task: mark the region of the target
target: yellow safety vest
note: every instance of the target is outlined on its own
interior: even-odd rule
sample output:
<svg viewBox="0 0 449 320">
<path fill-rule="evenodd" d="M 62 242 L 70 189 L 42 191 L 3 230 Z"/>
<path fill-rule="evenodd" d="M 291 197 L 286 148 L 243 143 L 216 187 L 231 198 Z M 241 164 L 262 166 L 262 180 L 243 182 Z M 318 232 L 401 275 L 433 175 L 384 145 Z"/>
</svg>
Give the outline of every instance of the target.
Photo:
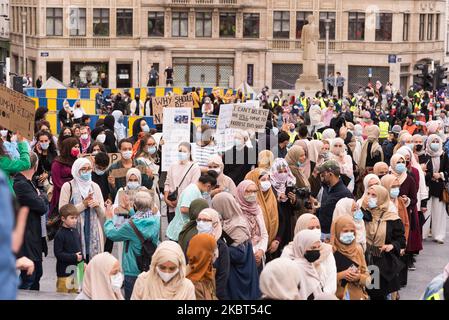
<svg viewBox="0 0 449 320">
<path fill-rule="evenodd" d="M 444 300 L 444 288 L 441 288 L 438 292 L 428 297 L 426 300 Z"/>
<path fill-rule="evenodd" d="M 317 139 L 318 140 L 322 140 L 322 133 L 317 131 L 316 133 L 315 131 L 315 135 Z"/>
<path fill-rule="evenodd" d="M 379 138 L 388 138 L 389 127 L 389 123 L 387 122 L 379 122 L 379 127 L 380 133 Z"/>
<path fill-rule="evenodd" d="M 288 133 L 290 137 L 289 143 L 292 144 L 294 143 L 295 139 L 295 138 L 298 134 L 298 132 L 296 132 L 296 129 L 293 133 L 289 132 Z"/>
<path fill-rule="evenodd" d="M 350 111 L 353 113 L 357 110 L 357 106 L 355 105 L 354 105 L 350 107 Z"/>
<path fill-rule="evenodd" d="M 308 111 L 307 99 L 305 96 L 304 98 L 300 98 L 300 101 L 305 111 Z"/>
<path fill-rule="evenodd" d="M 320 103 L 321 109 L 324 109 L 328 107 L 326 105 L 323 98 L 320 98 Z"/>
</svg>

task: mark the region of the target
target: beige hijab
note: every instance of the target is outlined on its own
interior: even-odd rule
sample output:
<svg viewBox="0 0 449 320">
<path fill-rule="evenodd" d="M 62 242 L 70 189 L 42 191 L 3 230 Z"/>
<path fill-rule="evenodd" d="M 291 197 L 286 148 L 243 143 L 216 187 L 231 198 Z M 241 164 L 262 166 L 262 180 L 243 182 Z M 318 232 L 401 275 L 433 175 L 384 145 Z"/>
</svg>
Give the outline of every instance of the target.
<svg viewBox="0 0 449 320">
<path fill-rule="evenodd" d="M 406 160 L 404 156 L 398 153 L 397 153 L 393 155 L 390 161 L 391 171 L 392 174 L 398 179 L 400 184 L 402 185 L 402 184 L 407 178 L 407 171 L 404 172 L 400 174 L 396 171 L 396 166 L 399 160 L 399 159 L 403 159 L 404 163 L 403 161 L 404 165 Z"/>
<path fill-rule="evenodd" d="M 264 150 L 260 152 L 258 156 L 258 168 L 264 169 L 268 171 L 270 170 L 274 162 L 275 157 L 274 157 L 273 153 L 269 150 Z"/>
<path fill-rule="evenodd" d="M 315 163 L 315 165 L 318 161 L 319 155 L 321 153 L 322 145 L 323 147 L 323 142 L 319 140 L 311 140 L 309 143 L 309 157 L 310 161 Z"/>
<path fill-rule="evenodd" d="M 276 300 L 299 300 L 300 296 L 298 288 L 298 284 L 300 284 L 301 278 L 301 272 L 296 263 L 290 259 L 284 258 L 277 258 L 266 264 L 261 273 L 260 278 L 260 288 L 264 298 Z"/>
<path fill-rule="evenodd" d="M 285 158 L 293 175 L 295 176 L 297 185 L 299 187 L 306 187 L 310 188 L 310 184 L 307 177 L 305 173 L 305 167 L 298 167 L 297 164 L 299 158 L 306 154 L 304 148 L 298 145 L 294 145 L 288 152 Z"/>
<path fill-rule="evenodd" d="M 397 213 L 389 211 L 390 203 L 390 197 L 387 189 L 382 186 L 375 185 L 370 188 L 370 190 L 374 191 L 377 197 L 377 207 L 373 209 L 369 209 L 372 215 L 372 221 L 367 223 L 366 224 L 366 236 L 367 244 L 379 247 L 379 248 L 385 245 L 387 226 L 387 221 L 392 221 L 400 219 Z"/>
<path fill-rule="evenodd" d="M 366 127 L 365 131 L 366 129 L 367 138 L 364 142 L 362 146 L 362 149 L 359 164 L 360 169 L 364 171 L 366 163 L 368 149 L 368 145 L 371 141 L 372 144 L 371 151 L 371 157 L 375 156 L 377 152 L 380 152 L 382 161 L 383 161 L 383 152 L 381 147 L 378 141 L 380 134 L 379 126 L 373 125 Z"/>
<path fill-rule="evenodd" d="M 170 241 L 163 241 L 157 248 L 152 258 L 150 270 L 139 275 L 135 285 L 131 299 L 134 300 L 195 300 L 195 289 L 193 284 L 190 280 L 186 278 L 186 263 L 184 254 L 180 246 L 176 242 Z M 161 264 L 168 262 L 171 262 L 177 266 L 179 270 L 178 274 L 167 283 L 162 280 L 158 274 L 156 267 Z"/>
<path fill-rule="evenodd" d="M 82 291 L 84 294 L 92 300 L 124 300 L 120 290 L 114 290 L 111 284 L 110 273 L 114 265 L 118 260 L 114 256 L 107 252 L 103 252 L 93 257 L 87 266 L 83 280 Z"/>
<path fill-rule="evenodd" d="M 294 146 L 298 146 L 302 147 L 304 152 L 305 152 L 306 158 L 304 165 L 302 168 L 302 171 L 304 175 L 306 178 L 307 179 L 310 177 L 311 173 L 311 168 L 309 152 L 309 141 L 304 139 L 300 140 L 297 140 L 294 144 Z"/>
</svg>

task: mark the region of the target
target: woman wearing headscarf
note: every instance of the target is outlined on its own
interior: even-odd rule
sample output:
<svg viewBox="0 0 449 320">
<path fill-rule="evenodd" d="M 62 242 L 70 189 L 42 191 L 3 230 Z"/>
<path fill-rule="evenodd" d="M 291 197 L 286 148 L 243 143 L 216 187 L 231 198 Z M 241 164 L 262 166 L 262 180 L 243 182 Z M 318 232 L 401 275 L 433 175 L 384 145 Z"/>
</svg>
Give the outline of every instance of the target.
<svg viewBox="0 0 449 320">
<path fill-rule="evenodd" d="M 311 140 L 309 143 L 309 149 L 308 147 L 309 152 L 309 156 L 311 173 L 313 172 L 315 168 L 319 165 L 320 159 L 319 155 L 320 155 L 322 149 L 323 143 L 322 141 L 318 140 Z"/>
<path fill-rule="evenodd" d="M 412 142 L 413 138 L 413 136 L 409 133 L 407 131 L 403 130 L 404 131 L 401 131 L 398 137 L 398 141 L 393 151 L 395 154 L 398 150 L 398 149 L 404 146 L 407 146 L 411 149 L 409 150 L 414 150 L 414 146 Z"/>
<path fill-rule="evenodd" d="M 357 233 L 354 221 L 349 215 L 342 215 L 333 222 L 331 229 L 331 244 L 333 248 L 337 271 L 337 287 L 336 296 L 342 300 L 365 300 L 369 298 L 366 292 L 366 286 L 371 283 L 369 274 L 362 247 L 356 242 Z"/>
<path fill-rule="evenodd" d="M 445 188 L 445 183 L 449 178 L 449 162 L 447 154 L 443 151 L 443 140 L 437 135 L 433 134 L 428 137 L 426 151 L 427 156 L 430 158 L 427 164 L 426 181 L 429 188 L 429 199 L 427 203 L 427 209 L 426 216 L 431 218 L 427 220 L 423 227 L 423 239 L 428 237 L 431 223 L 431 231 L 434 241 L 443 244 L 446 236 L 446 228 L 447 214 L 446 205 L 442 200 L 442 195 Z"/>
<path fill-rule="evenodd" d="M 354 172 L 353 161 L 350 155 L 348 155 L 345 149 L 345 144 L 343 139 L 339 138 L 336 138 L 332 140 L 330 151 L 331 151 L 331 158 L 339 163 L 340 167 L 340 175 L 343 181 L 347 187 L 351 192 L 354 190 Z"/>
<path fill-rule="evenodd" d="M 228 193 L 220 193 L 212 199 L 212 207 L 220 214 L 223 219 L 223 231 L 224 237 L 229 248 L 230 264 L 229 278 L 227 288 L 229 299 L 234 300 L 252 300 L 260 298 L 259 279 L 255 257 L 253 251 L 249 227 L 237 202 L 233 196 Z"/>
<path fill-rule="evenodd" d="M 372 264 L 377 266 L 380 271 L 380 284 L 379 288 L 368 289 L 368 294 L 372 300 L 383 300 L 387 299 L 387 295 L 400 289 L 399 273 L 404 267 L 399 258 L 401 250 L 406 247 L 406 242 L 403 224 L 399 216 L 395 213 L 390 211 L 390 198 L 387 191 L 384 187 L 375 185 L 369 188 L 367 198 L 366 227 L 367 237 L 367 264 Z"/>
<path fill-rule="evenodd" d="M 217 243 L 217 248 L 214 253 L 214 260 L 213 265 L 215 270 L 216 297 L 220 300 L 228 300 L 227 286 L 228 282 L 230 267 L 230 260 L 229 249 L 223 236 L 223 231 L 219 213 L 215 209 L 207 208 L 202 210 L 198 216 L 197 229 L 199 234 L 204 233 L 212 235 L 215 239 Z"/>
<path fill-rule="evenodd" d="M 381 178 L 381 185 L 386 188 L 389 193 L 392 204 L 393 203 L 395 210 L 394 212 L 398 211 L 397 212 L 402 221 L 404 226 L 404 230 L 406 241 L 407 242 L 409 236 L 410 228 L 409 218 L 406 205 L 404 198 L 399 196 L 400 192 L 400 186 L 399 179 L 395 175 L 389 174 Z"/>
<path fill-rule="evenodd" d="M 111 115 L 114 117 L 114 131 L 117 141 L 121 141 L 123 139 L 127 137 L 126 127 L 125 127 L 123 123 L 124 121 L 124 117 L 122 111 L 118 110 L 114 110 Z"/>
<path fill-rule="evenodd" d="M 362 136 L 363 134 L 363 127 L 359 124 L 357 124 L 353 126 L 355 127 L 354 128 L 355 146 L 353 152 L 353 159 L 357 164 L 360 163 L 360 158 L 362 151 L 362 147 L 364 140 Z"/>
<path fill-rule="evenodd" d="M 187 278 L 192 281 L 195 287 L 196 300 L 217 300 L 216 294 L 215 277 L 215 270 L 213 267 L 213 261 L 214 255 L 217 245 L 215 238 L 211 235 L 203 233 L 195 235 L 191 240 L 187 252 L 188 261 L 187 272 Z"/>
<path fill-rule="evenodd" d="M 276 197 L 272 189 L 271 185 L 269 172 L 257 167 L 246 175 L 245 180 L 251 180 L 258 186 L 257 197 L 257 201 L 262 211 L 263 216 L 268 235 L 268 248 L 266 252 L 267 261 L 271 261 L 278 249 L 281 238 L 277 236 L 278 234 L 279 223 L 278 208 Z"/>
<path fill-rule="evenodd" d="M 312 230 L 305 230 L 298 232 L 294 238 L 293 243 L 293 251 L 294 259 L 301 271 L 300 272 L 302 275 L 299 286 L 300 300 L 314 300 L 315 296 L 323 293 L 323 285 L 314 263 L 316 261 L 320 258 L 320 248 L 322 244 L 320 240 L 320 234 Z"/>
<path fill-rule="evenodd" d="M 348 216 L 352 218 L 354 222 L 356 229 L 356 243 L 360 245 L 365 252 L 366 246 L 366 236 L 365 223 L 363 219 L 364 215 L 358 204 L 353 199 L 349 198 L 343 198 L 338 201 L 333 214 L 332 221 L 335 222 L 339 217 L 344 216 Z"/>
<path fill-rule="evenodd" d="M 259 270 L 263 267 L 265 260 L 265 252 L 267 251 L 268 241 L 268 236 L 262 212 L 257 201 L 257 195 L 258 187 L 252 180 L 244 180 L 237 187 L 236 199 L 250 228 L 251 238 L 254 253 Z"/>
<path fill-rule="evenodd" d="M 322 133 L 322 140 L 332 140 L 336 138 L 336 133 L 333 129 L 329 128 L 327 129 L 325 129 Z"/>
<path fill-rule="evenodd" d="M 299 300 L 300 297 L 298 288 L 300 284 L 302 275 L 300 270 L 295 262 L 286 258 L 278 258 L 267 263 L 260 276 L 260 286 L 262 293 L 262 298 L 265 300 Z"/>
<path fill-rule="evenodd" d="M 208 170 L 216 171 L 218 175 L 217 180 L 217 187 L 211 191 L 211 197 L 213 197 L 220 192 L 228 192 L 235 196 L 236 194 L 236 186 L 234 182 L 231 178 L 227 176 L 223 173 L 224 165 L 222 159 L 219 155 L 213 155 L 208 161 Z"/>
<path fill-rule="evenodd" d="M 365 128 L 365 130 L 367 137 L 366 141 L 363 142 L 360 158 L 358 164 L 359 164 L 360 172 L 363 174 L 367 169 L 369 172 L 376 163 L 384 160 L 383 152 L 382 148 L 379 143 L 379 139 L 380 131 L 378 126 L 374 125 Z"/>
<path fill-rule="evenodd" d="M 82 286 L 82 290 L 75 300 L 124 300 L 121 291 L 123 280 L 123 275 L 120 270 L 120 265 L 118 260 L 114 256 L 107 252 L 105 252 L 95 256 L 88 264 L 85 270 Z"/>
<path fill-rule="evenodd" d="M 299 203 L 296 198 L 296 194 L 287 191 L 287 187 L 292 188 L 296 183 L 296 179 L 293 175 L 285 159 L 277 158 L 272 167 L 270 173 L 270 179 L 273 191 L 275 195 L 278 205 L 279 225 L 277 237 L 280 238 L 279 248 L 281 249 L 292 240 L 292 227 L 295 223 L 292 218 L 294 215 L 294 211 L 300 208 L 298 205 Z"/>
<path fill-rule="evenodd" d="M 116 153 L 118 152 L 117 147 L 117 140 L 114 133 L 114 126 L 115 120 L 113 116 L 109 115 L 105 117 L 104 122 L 103 129 L 106 136 L 106 138 L 104 142 L 104 144 L 106 148 L 109 153 Z"/>
<path fill-rule="evenodd" d="M 428 160 L 426 156 L 426 148 L 425 139 L 428 138 L 419 134 L 415 134 L 412 138 L 412 142 L 414 146 L 413 152 L 416 160 L 417 160 L 419 164 L 425 164 Z"/>
<path fill-rule="evenodd" d="M 320 250 L 320 257 L 313 263 L 322 284 L 324 292 L 334 294 L 336 290 L 336 273 L 335 260 L 332 254 L 332 246 L 325 243 L 321 243 Z M 318 218 L 312 214 L 307 213 L 300 216 L 297 221 L 294 232 L 294 238 L 300 232 L 304 230 L 311 230 L 321 235 L 321 227 Z M 290 242 L 287 246 L 284 247 L 281 257 L 295 259 L 294 248 L 294 242 Z"/>
<path fill-rule="evenodd" d="M 182 249 L 184 253 L 186 253 L 190 239 L 198 233 L 197 224 L 197 219 L 200 212 L 207 208 L 209 208 L 209 204 L 206 200 L 201 198 L 202 199 L 197 199 L 192 202 L 189 208 L 189 212 L 188 217 L 189 217 L 189 221 L 183 228 L 179 235 L 178 242 Z"/>
<path fill-rule="evenodd" d="M 186 260 L 181 248 L 176 242 L 170 241 L 163 241 L 157 248 L 152 258 L 151 265 L 149 271 L 141 273 L 136 280 L 132 295 L 130 300 L 196 300 L 195 287 L 191 281 L 186 278 Z"/>
<path fill-rule="evenodd" d="M 121 204 L 121 200 L 123 200 L 119 198 L 122 197 L 124 193 L 128 194 L 129 193 L 135 193 L 139 191 L 144 191 L 149 192 L 149 190 L 144 186 L 142 186 L 142 176 L 141 171 L 135 168 L 132 168 L 127 171 L 125 179 L 126 179 L 126 185 L 118 190 L 114 201 L 114 205 L 117 207 Z M 155 200 L 155 195 L 152 191 L 151 194 L 154 202 Z"/>
<path fill-rule="evenodd" d="M 294 145 L 302 147 L 304 155 L 305 155 L 304 160 L 301 167 L 302 169 L 303 175 L 308 179 L 312 173 L 311 169 L 311 165 L 309 151 L 309 142 L 306 138 L 301 140 L 297 140 Z"/>
<path fill-rule="evenodd" d="M 382 183 L 381 182 L 378 176 L 374 174 L 369 174 L 365 176 L 363 180 L 363 193 L 357 202 L 358 205 L 361 206 L 363 201 L 364 197 L 366 197 L 369 187 L 370 187 L 374 185 L 379 185 Z"/>
<path fill-rule="evenodd" d="M 389 167 L 387 163 L 383 162 L 378 162 L 374 165 L 373 170 L 373 174 L 374 174 L 379 177 L 380 180 L 381 178 L 389 173 Z"/>
<path fill-rule="evenodd" d="M 92 163 L 86 158 L 79 158 L 73 163 L 72 170 L 73 180 L 65 183 L 62 187 L 59 202 L 59 208 L 69 203 L 74 204 L 80 214 L 77 225 L 77 229 L 81 237 L 81 242 L 82 254 L 86 262 L 99 253 L 103 252 L 104 246 L 103 221 L 104 223 L 104 202 L 100 187 L 91 180 L 92 168 Z"/>
<path fill-rule="evenodd" d="M 269 150 L 264 150 L 260 152 L 258 156 L 258 168 L 264 169 L 266 170 L 270 170 L 275 158 L 274 157 L 273 153 Z"/>
</svg>

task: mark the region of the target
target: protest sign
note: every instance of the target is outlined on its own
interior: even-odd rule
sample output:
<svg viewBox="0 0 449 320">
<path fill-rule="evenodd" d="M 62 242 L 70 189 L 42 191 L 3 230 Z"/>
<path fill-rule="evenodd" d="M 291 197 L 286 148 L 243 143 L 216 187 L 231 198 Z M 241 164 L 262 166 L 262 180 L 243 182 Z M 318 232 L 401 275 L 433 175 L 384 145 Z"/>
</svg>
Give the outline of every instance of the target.
<svg viewBox="0 0 449 320">
<path fill-rule="evenodd" d="M 159 97 L 152 97 L 153 117 L 153 124 L 164 124 L 163 117 L 165 108 L 193 108 L 193 99 L 191 94 L 186 95 L 179 95 Z"/>
<path fill-rule="evenodd" d="M 242 103 L 240 104 L 234 104 L 233 107 L 232 118 L 230 123 L 230 127 L 235 129 L 248 130 L 252 130 L 260 133 L 265 131 L 266 123 L 269 112 L 269 110 L 257 108 L 252 104 Z"/>
<path fill-rule="evenodd" d="M 108 153 L 108 155 L 110 159 L 110 165 L 111 165 L 116 162 L 120 161 L 122 158 L 121 153 Z M 88 158 L 93 164 L 94 162 L 95 155 L 88 153 L 83 155 L 84 158 Z"/>
<path fill-rule="evenodd" d="M 20 134 L 29 140 L 33 140 L 34 136 L 35 106 L 35 102 L 31 99 L 24 95 L 8 88 L 0 84 L 0 125 L 13 132 L 20 132 Z"/>
<path fill-rule="evenodd" d="M 132 169 L 130 168 L 121 168 L 119 169 L 115 169 L 111 170 L 111 177 L 112 175 L 115 179 L 119 178 L 123 178 L 127 176 L 126 175 L 129 169 Z M 143 166 L 138 166 L 136 167 L 142 174 L 146 174 L 147 167 Z"/>
<path fill-rule="evenodd" d="M 233 104 L 220 105 L 220 111 L 218 119 L 217 128 L 215 135 L 215 141 L 217 145 L 219 152 L 224 152 L 229 149 L 233 147 L 234 143 L 234 129 L 230 128 L 232 118 L 233 108 Z"/>
<path fill-rule="evenodd" d="M 165 108 L 163 111 L 163 136 L 164 144 L 162 147 L 162 171 L 167 171 L 170 165 L 178 161 L 178 146 L 182 141 L 190 143 L 191 108 Z"/>
<path fill-rule="evenodd" d="M 204 115 L 201 120 L 201 124 L 203 125 L 207 125 L 212 129 L 216 129 L 217 127 L 217 118 L 216 116 L 212 116 Z"/>
</svg>

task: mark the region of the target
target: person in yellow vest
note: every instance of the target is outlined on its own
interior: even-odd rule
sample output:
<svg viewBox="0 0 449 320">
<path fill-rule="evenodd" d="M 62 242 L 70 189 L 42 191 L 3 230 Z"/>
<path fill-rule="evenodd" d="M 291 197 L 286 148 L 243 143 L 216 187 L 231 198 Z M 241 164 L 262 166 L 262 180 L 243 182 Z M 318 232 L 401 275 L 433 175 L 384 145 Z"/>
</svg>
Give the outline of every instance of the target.
<svg viewBox="0 0 449 320">
<path fill-rule="evenodd" d="M 305 96 L 305 94 L 306 93 L 302 92 L 300 94 L 299 100 L 300 99 L 301 104 L 303 107 L 305 112 L 308 112 L 309 106 L 308 100 Z"/>
<path fill-rule="evenodd" d="M 289 126 L 289 131 L 288 133 L 290 137 L 289 142 L 290 146 L 291 145 L 295 142 L 297 135 L 298 137 L 298 133 L 295 129 L 295 125 L 292 123 L 290 123 Z"/>
<path fill-rule="evenodd" d="M 280 100 L 278 96 L 275 96 L 271 102 L 270 103 L 270 108 L 272 112 L 276 112 L 275 111 L 278 107 L 282 107 L 281 101 Z"/>
<path fill-rule="evenodd" d="M 387 120 L 385 115 L 381 115 L 380 118 L 380 120 L 378 124 L 380 132 L 379 139 L 379 144 L 382 145 L 384 141 L 388 138 L 389 132 L 389 123 Z"/>
</svg>

